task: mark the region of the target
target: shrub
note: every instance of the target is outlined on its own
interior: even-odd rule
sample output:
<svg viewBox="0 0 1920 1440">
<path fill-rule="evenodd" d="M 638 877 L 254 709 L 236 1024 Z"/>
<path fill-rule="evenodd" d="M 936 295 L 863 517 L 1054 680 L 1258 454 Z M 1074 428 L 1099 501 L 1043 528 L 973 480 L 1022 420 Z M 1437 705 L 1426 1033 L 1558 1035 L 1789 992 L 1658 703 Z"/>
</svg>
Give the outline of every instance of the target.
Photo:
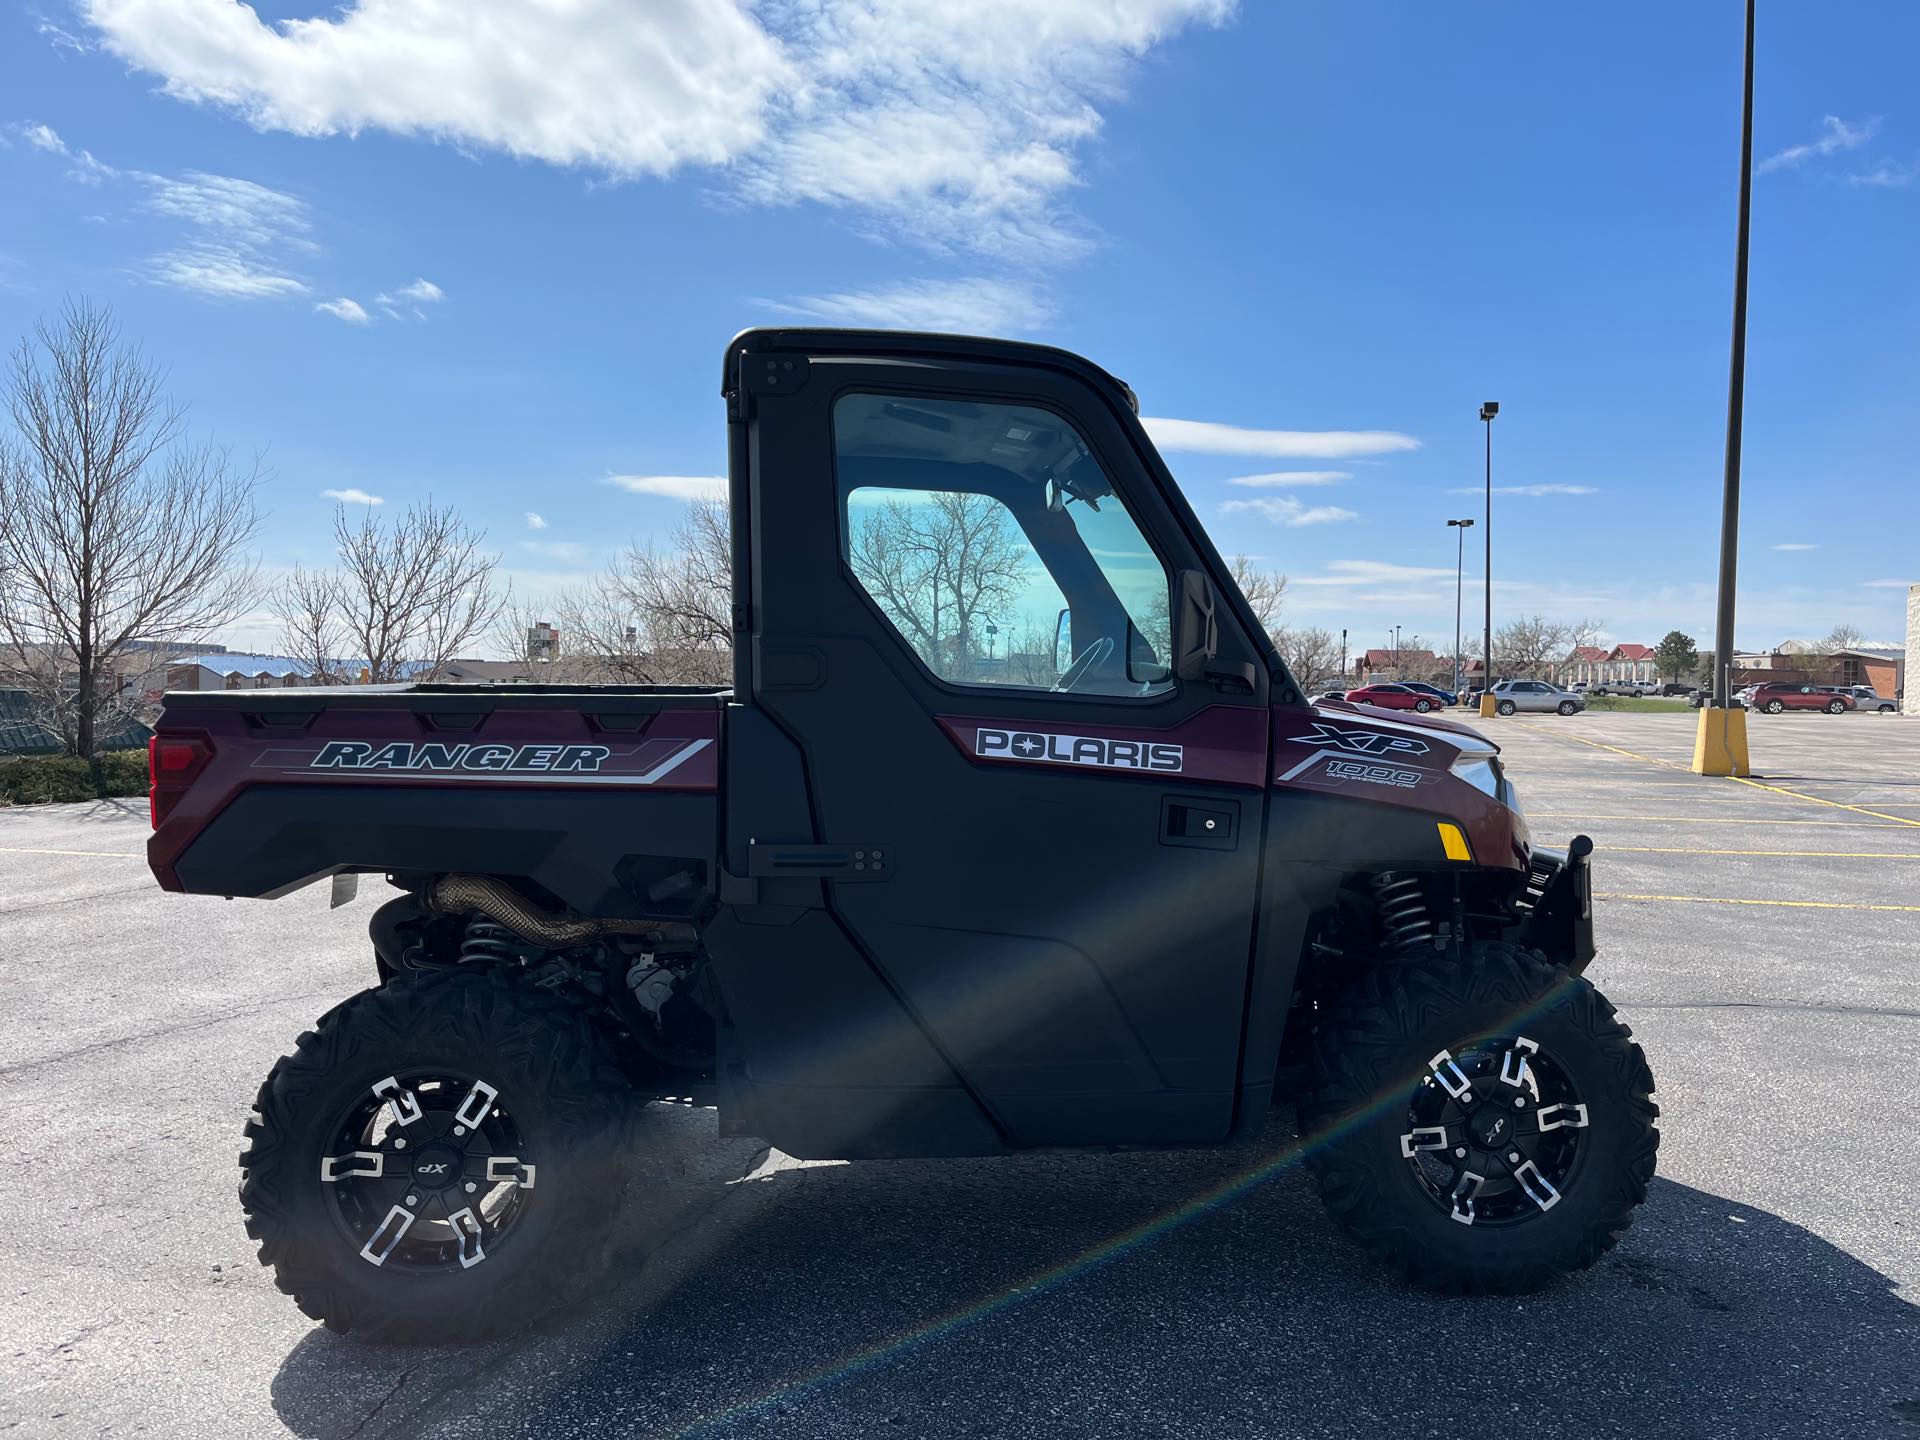
<svg viewBox="0 0 1920 1440">
<path fill-rule="evenodd" d="M 0 759 L 0 805 L 75 802 L 145 794 L 148 787 L 147 758 L 144 749 L 106 752 L 90 760 L 64 756 L 40 756 Z"/>
</svg>

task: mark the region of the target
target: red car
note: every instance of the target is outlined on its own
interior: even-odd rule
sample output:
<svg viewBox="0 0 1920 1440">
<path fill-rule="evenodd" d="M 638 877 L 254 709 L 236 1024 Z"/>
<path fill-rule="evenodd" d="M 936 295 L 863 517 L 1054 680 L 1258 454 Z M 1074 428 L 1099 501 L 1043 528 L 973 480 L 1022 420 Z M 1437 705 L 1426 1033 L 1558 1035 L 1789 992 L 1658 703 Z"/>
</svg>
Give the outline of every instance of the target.
<svg viewBox="0 0 1920 1440">
<path fill-rule="evenodd" d="M 1840 714 L 1858 707 L 1854 697 L 1827 688 L 1801 684 L 1770 683 L 1759 686 L 1749 700 L 1749 708 L 1775 715 L 1789 709 L 1819 710 L 1831 714 Z"/>
<path fill-rule="evenodd" d="M 1404 685 L 1391 683 L 1381 683 L 1346 691 L 1345 699 L 1351 703 L 1372 705 L 1384 708 L 1410 709 L 1423 713 L 1439 708 L 1441 702 L 1437 698 Z"/>
</svg>

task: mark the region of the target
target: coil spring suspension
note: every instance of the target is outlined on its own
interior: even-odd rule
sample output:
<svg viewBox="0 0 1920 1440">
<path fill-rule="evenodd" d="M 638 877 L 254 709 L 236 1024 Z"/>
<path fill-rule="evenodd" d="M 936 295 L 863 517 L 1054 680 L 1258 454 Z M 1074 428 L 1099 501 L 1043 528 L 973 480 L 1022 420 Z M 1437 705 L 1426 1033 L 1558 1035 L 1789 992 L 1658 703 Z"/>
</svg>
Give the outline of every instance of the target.
<svg viewBox="0 0 1920 1440">
<path fill-rule="evenodd" d="M 1431 944 L 1434 931 L 1423 884 L 1417 877 L 1397 876 L 1389 873 L 1376 876 L 1372 882 L 1381 923 L 1390 949 L 1403 950 Z"/>
<path fill-rule="evenodd" d="M 464 932 L 459 958 L 460 963 L 510 961 L 516 958 L 515 946 L 517 937 L 506 927 L 484 917 L 476 916 L 468 922 Z"/>
</svg>

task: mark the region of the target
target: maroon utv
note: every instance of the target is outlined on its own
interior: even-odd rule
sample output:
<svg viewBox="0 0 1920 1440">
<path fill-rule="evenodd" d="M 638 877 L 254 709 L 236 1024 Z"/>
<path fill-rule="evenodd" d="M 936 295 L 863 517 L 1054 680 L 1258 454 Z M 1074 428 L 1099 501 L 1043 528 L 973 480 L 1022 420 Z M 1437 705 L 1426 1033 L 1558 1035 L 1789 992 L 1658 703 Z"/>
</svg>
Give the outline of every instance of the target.
<svg viewBox="0 0 1920 1440">
<path fill-rule="evenodd" d="M 285 1292 L 328 1325 L 380 1337 L 473 1338 L 520 1326 L 606 1265 L 641 1105 L 659 1095 L 711 1097 L 723 1134 L 756 1136 L 797 1157 L 957 1156 L 1053 1147 L 1215 1146 L 1255 1135 L 1277 1102 L 1298 1105 L 1308 1161 L 1341 1225 L 1414 1282 L 1451 1291 L 1522 1291 L 1593 1263 L 1627 1226 L 1654 1170 L 1657 1113 L 1642 1052 L 1582 973 L 1594 954 L 1588 841 L 1534 845 L 1495 746 L 1458 723 L 1303 695 L 1143 430 L 1130 389 L 1082 358 L 1046 347 L 929 335 L 768 329 L 741 334 L 725 351 L 735 645 L 730 688 L 439 684 L 169 695 L 153 746 L 153 872 L 170 891 L 272 898 L 324 877 L 383 876 L 398 890 L 370 919 L 378 984 L 323 1016 L 264 1081 L 242 1159 L 247 1225 Z"/>
</svg>

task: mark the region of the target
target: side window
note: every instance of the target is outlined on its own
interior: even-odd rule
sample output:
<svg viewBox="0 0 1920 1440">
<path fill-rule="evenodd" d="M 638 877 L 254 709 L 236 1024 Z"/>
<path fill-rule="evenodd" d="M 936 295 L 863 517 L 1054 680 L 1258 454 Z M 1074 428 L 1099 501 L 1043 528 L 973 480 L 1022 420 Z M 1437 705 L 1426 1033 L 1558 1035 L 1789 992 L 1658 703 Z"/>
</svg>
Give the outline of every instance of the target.
<svg viewBox="0 0 1920 1440">
<path fill-rule="evenodd" d="M 1171 690 L 1170 573 L 1129 514 L 1079 433 L 1059 415 L 1029 406 L 852 392 L 835 403 L 834 423 L 844 559 L 856 580 L 905 643 L 934 675 L 951 683 L 1130 697 L 1152 696 Z"/>
</svg>

